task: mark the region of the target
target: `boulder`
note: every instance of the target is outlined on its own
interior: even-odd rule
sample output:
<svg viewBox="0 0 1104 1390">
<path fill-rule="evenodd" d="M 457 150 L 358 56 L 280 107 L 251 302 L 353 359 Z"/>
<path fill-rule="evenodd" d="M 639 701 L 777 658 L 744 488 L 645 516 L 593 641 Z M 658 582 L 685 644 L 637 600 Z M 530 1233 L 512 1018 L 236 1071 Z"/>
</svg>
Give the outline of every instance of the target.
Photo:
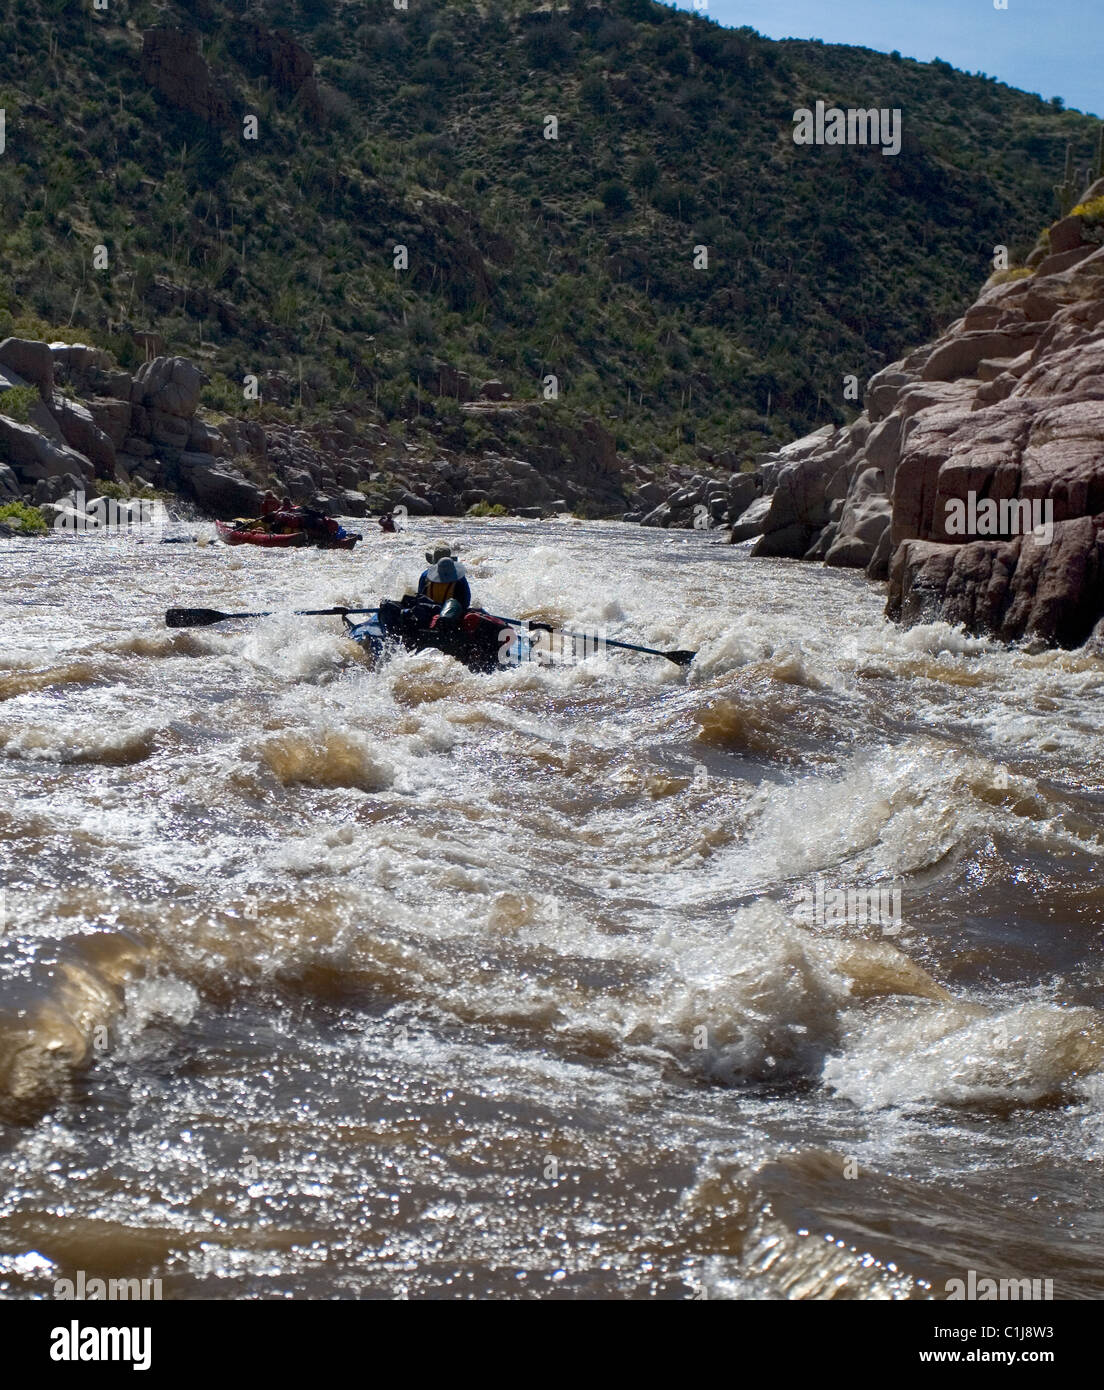
<svg viewBox="0 0 1104 1390">
<path fill-rule="evenodd" d="M 762 534 L 753 546 L 751 554 L 758 557 L 769 557 L 802 558 L 808 550 L 816 529 L 796 521 L 790 525 Z"/>
<path fill-rule="evenodd" d="M 0 460 L 8 463 L 24 485 L 68 475 L 91 481 L 95 472 L 89 460 L 68 446 L 56 443 L 29 425 L 24 425 L 0 416 Z"/>
<path fill-rule="evenodd" d="M 91 460 L 97 476 L 108 479 L 114 477 L 116 453 L 114 442 L 96 425 L 90 410 L 81 402 L 57 393 L 53 398 L 51 409 L 67 443 Z"/>
<path fill-rule="evenodd" d="M 898 396 L 903 388 L 916 379 L 914 374 L 901 370 L 901 364 L 897 363 L 875 374 L 867 384 L 864 401 L 870 421 L 876 422 L 885 417 L 893 408 Z"/>
<path fill-rule="evenodd" d="M 964 328 L 971 330 L 987 330 L 996 328 L 1005 316 L 1005 311 L 999 304 L 987 303 L 977 303 L 967 310 L 962 322 Z"/>
<path fill-rule="evenodd" d="M 449 364 L 441 362 L 436 364 L 437 376 L 436 390 L 435 394 L 463 402 L 468 402 L 476 398 L 482 389 L 469 374 Z"/>
<path fill-rule="evenodd" d="M 156 410 L 148 410 L 146 417 L 149 435 L 153 443 L 174 451 L 183 451 L 187 448 L 190 435 L 189 422 L 180 416 Z"/>
<path fill-rule="evenodd" d="M 758 496 L 762 484 L 754 473 L 735 473 L 730 476 L 727 491 L 727 500 L 730 517 L 734 522 Z"/>
<path fill-rule="evenodd" d="M 409 515 L 423 516 L 430 515 L 433 509 L 431 504 L 424 498 L 408 491 L 404 491 L 399 498 L 397 505 L 405 507 Z"/>
<path fill-rule="evenodd" d="M 975 376 L 981 360 L 992 358 L 1014 358 L 1033 347 L 1038 326 L 1025 324 L 1019 334 L 983 331 L 962 333 L 937 346 L 928 359 L 921 374 L 924 381 L 952 381 L 958 378 Z"/>
<path fill-rule="evenodd" d="M 1029 637 L 1069 648 L 1085 642 L 1104 613 L 1104 514 L 1057 523 L 1049 545 L 1030 534 L 1007 541 L 974 541 L 960 546 L 923 541 L 906 541 L 893 556 L 886 616 L 907 624 L 937 619 L 963 625 L 968 632 L 991 634 L 1009 642 Z"/>
<path fill-rule="evenodd" d="M 121 448 L 130 431 L 132 408 L 128 400 L 108 397 L 96 397 L 87 403 L 87 408 L 96 427 L 108 437 L 117 450 Z"/>
<path fill-rule="evenodd" d="M 1052 254 L 1041 261 L 1037 268 L 1036 273 L 1039 278 L 1051 275 L 1055 275 L 1067 270 L 1086 259 L 1098 249 L 1094 246 L 1086 246 L 1068 250 L 1058 254 Z"/>
<path fill-rule="evenodd" d="M 0 366 L 9 368 L 25 381 L 36 385 L 44 401 L 50 401 L 54 388 L 54 361 L 49 345 L 43 342 L 15 337 L 9 337 L 0 342 Z"/>
<path fill-rule="evenodd" d="M 283 483 L 288 495 L 296 502 L 304 502 L 315 493 L 315 482 L 310 473 L 306 469 L 298 468 L 288 468 L 283 471 Z"/>
<path fill-rule="evenodd" d="M 198 367 L 188 359 L 181 357 L 158 357 L 142 365 L 137 371 L 134 381 L 135 399 L 149 410 L 190 420 L 197 409 L 204 376 Z"/>
<path fill-rule="evenodd" d="M 8 501 L 20 499 L 21 489 L 17 478 L 13 470 L 6 464 L 0 462 L 0 498 Z"/>
<path fill-rule="evenodd" d="M 782 461 L 793 462 L 818 452 L 832 441 L 836 428 L 829 424 L 821 427 L 783 446 L 777 451 L 777 455 Z"/>
<path fill-rule="evenodd" d="M 664 502 L 643 516 L 640 522 L 641 526 L 656 527 L 669 527 L 672 513 L 669 503 Z"/>
<path fill-rule="evenodd" d="M 261 66 L 277 88 L 296 97 L 300 107 L 316 120 L 321 119 L 324 109 L 314 70 L 313 60 L 309 52 L 293 40 L 290 34 L 281 29 L 270 31 L 259 24 L 253 23 L 246 28 L 245 40 L 253 61 Z"/>
<path fill-rule="evenodd" d="M 204 453 L 226 457 L 230 451 L 227 442 L 220 431 L 197 418 L 193 418 L 190 423 L 187 440 L 187 448 L 189 452 Z"/>
<path fill-rule="evenodd" d="M 246 479 L 228 464 L 216 463 L 207 455 L 193 455 L 184 453 L 180 461 L 181 477 L 200 505 L 209 513 L 219 519 L 229 519 L 239 516 L 254 516 L 258 514 L 263 496 L 262 490 Z"/>
<path fill-rule="evenodd" d="M 1082 233 L 1084 224 L 1079 216 L 1067 216 L 1049 227 L 1049 247 L 1051 254 L 1063 253 L 1079 247 L 1084 243 Z"/>
<path fill-rule="evenodd" d="M 866 569 L 866 576 L 870 581 L 881 582 L 887 580 L 893 552 L 891 529 L 888 525 L 883 532 Z"/>
<path fill-rule="evenodd" d="M 841 567 L 868 568 L 883 538 L 889 532 L 892 508 L 889 498 L 882 494 L 872 492 L 867 495 L 848 500 L 840 521 L 836 537 L 825 556 L 825 563 L 831 566 Z"/>
<path fill-rule="evenodd" d="M 47 505 L 59 502 L 62 498 L 74 498 L 86 487 L 88 480 L 75 474 L 64 474 L 41 479 L 36 482 L 32 498 L 33 504 L 37 506 Z"/>
<path fill-rule="evenodd" d="M 838 532 L 838 523 L 834 521 L 828 524 L 817 534 L 809 548 L 801 558 L 805 561 L 823 561 L 833 546 Z"/>
<path fill-rule="evenodd" d="M 856 452 L 845 443 L 839 447 L 829 447 L 785 463 L 778 471 L 770 506 L 764 518 L 762 528 L 765 537 L 776 531 L 785 530 L 789 533 L 796 524 L 804 529 L 810 537 L 827 523 L 830 498 L 826 489 L 843 465 L 853 466 Z M 792 553 L 788 548 L 778 552 L 771 549 L 757 549 L 755 553 Z M 807 540 L 798 553 L 803 554 L 808 547 Z M 788 547 L 796 542 L 785 542 Z"/>
<path fill-rule="evenodd" d="M 95 369 L 86 375 L 94 393 L 102 397 L 108 397 L 130 402 L 133 394 L 133 377 L 125 371 Z"/>
<path fill-rule="evenodd" d="M 1061 306 L 1056 299 L 1039 291 L 1033 287 L 1020 299 L 1020 308 L 1028 320 L 1034 322 L 1049 322 L 1058 312 Z"/>
<path fill-rule="evenodd" d="M 771 499 L 769 495 L 763 495 L 755 499 L 739 516 L 733 525 L 729 541 L 734 544 L 762 534 L 763 523 L 770 509 Z"/>
<path fill-rule="evenodd" d="M 336 499 L 338 510 L 338 515 L 362 518 L 368 515 L 367 499 L 363 494 L 355 490 L 347 489 L 340 492 Z"/>
<path fill-rule="evenodd" d="M 87 344 L 77 344 L 61 342 L 53 342 L 48 344 L 55 369 L 62 368 L 70 375 L 76 374 L 83 375 L 94 369 L 107 370 L 111 367 L 111 355 L 103 349 Z"/>
</svg>

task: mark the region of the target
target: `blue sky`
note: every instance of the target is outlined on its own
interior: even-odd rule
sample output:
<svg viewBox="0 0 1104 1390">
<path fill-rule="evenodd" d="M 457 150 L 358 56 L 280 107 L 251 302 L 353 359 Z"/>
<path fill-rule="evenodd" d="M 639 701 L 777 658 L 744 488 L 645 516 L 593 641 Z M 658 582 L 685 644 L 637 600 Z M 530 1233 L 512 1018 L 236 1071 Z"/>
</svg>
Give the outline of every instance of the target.
<svg viewBox="0 0 1104 1390">
<path fill-rule="evenodd" d="M 833 0 L 707 0 L 707 15 L 727 26 L 748 25 L 770 38 L 819 38 L 826 42 L 854 44 L 925 60 L 938 56 L 960 69 L 983 72 L 1046 99 L 1059 94 L 1070 107 L 1104 116 L 1104 0 L 1008 0 L 1008 10 L 995 10 L 992 0 Z M 678 8 L 695 9 L 692 0 L 678 0 Z"/>
</svg>

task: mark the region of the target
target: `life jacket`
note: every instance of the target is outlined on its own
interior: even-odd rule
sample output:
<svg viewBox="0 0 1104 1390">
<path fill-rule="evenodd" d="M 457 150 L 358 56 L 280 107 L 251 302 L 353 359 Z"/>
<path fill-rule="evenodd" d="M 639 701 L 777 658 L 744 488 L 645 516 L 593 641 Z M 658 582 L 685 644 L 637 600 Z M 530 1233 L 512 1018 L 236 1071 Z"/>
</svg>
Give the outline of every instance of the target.
<svg viewBox="0 0 1104 1390">
<path fill-rule="evenodd" d="M 445 581 L 439 577 L 438 566 L 435 564 L 425 572 L 423 595 L 435 604 L 443 604 L 454 596 L 461 580 L 467 577 L 462 565 L 456 564 L 456 576 L 455 580 Z"/>
<path fill-rule="evenodd" d="M 425 594 L 434 604 L 442 604 L 452 597 L 457 587 L 457 581 L 448 582 L 427 580 L 425 588 Z"/>
</svg>

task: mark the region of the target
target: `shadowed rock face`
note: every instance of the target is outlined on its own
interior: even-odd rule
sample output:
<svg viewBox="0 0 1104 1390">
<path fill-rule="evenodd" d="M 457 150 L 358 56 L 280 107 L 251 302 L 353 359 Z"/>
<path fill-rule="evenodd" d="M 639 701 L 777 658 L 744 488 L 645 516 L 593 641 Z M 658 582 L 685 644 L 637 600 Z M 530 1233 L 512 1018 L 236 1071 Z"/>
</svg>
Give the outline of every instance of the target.
<svg viewBox="0 0 1104 1390">
<path fill-rule="evenodd" d="M 187 111 L 214 126 L 227 126 L 232 116 L 232 98 L 227 84 L 221 79 L 214 77 L 199 51 L 196 33 L 167 28 L 154 28 L 144 32 L 141 59 L 141 75 L 172 105 Z"/>
<path fill-rule="evenodd" d="M 1029 638 L 1070 647 L 1085 642 L 1104 618 L 1104 253 L 1089 221 L 1076 215 L 1056 224 L 1028 262 L 1035 272 L 986 285 L 977 302 L 936 341 L 877 373 L 867 385 L 864 414 L 850 427 L 802 442 L 760 463 L 771 500 L 754 553 L 820 559 L 835 565 L 865 566 L 871 578 L 891 580 L 887 616 L 906 623 L 943 619 L 1007 640 Z"/>
<path fill-rule="evenodd" d="M 1009 642 L 1029 637 L 1065 647 L 1079 646 L 1089 638 L 1104 609 L 1104 514 L 1093 517 L 1084 516 L 1057 524 L 1050 544 L 1040 544 L 1031 534 L 1008 541 L 974 541 L 959 546 L 908 539 L 897 548 L 891 564 L 887 616 L 910 625 L 939 618 L 965 626 L 968 631 L 991 634 Z"/>
<path fill-rule="evenodd" d="M 314 74 L 314 66 L 312 56 L 284 30 L 268 31 L 258 24 L 251 24 L 248 30 L 247 40 L 256 61 L 261 64 L 278 88 L 296 96 L 304 110 L 314 119 L 321 119 L 323 112 L 320 93 Z"/>
</svg>

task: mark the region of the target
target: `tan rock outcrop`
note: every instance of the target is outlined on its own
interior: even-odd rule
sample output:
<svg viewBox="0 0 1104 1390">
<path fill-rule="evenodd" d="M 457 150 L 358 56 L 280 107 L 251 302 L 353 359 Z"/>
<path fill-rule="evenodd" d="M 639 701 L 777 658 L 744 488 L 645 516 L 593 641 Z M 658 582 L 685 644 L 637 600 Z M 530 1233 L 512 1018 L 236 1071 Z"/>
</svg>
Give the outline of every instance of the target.
<svg viewBox="0 0 1104 1390">
<path fill-rule="evenodd" d="M 860 566 L 890 582 L 888 615 L 904 623 L 945 619 L 1008 640 L 1030 638 L 1063 645 L 1082 644 L 1104 616 L 1104 248 L 1082 215 L 1056 222 L 1032 255 L 1035 273 L 991 278 L 975 303 L 940 339 L 881 370 L 868 382 L 863 416 L 797 459 L 774 455 L 759 468 L 771 497 L 756 554 L 799 554 L 836 564 Z"/>
</svg>

